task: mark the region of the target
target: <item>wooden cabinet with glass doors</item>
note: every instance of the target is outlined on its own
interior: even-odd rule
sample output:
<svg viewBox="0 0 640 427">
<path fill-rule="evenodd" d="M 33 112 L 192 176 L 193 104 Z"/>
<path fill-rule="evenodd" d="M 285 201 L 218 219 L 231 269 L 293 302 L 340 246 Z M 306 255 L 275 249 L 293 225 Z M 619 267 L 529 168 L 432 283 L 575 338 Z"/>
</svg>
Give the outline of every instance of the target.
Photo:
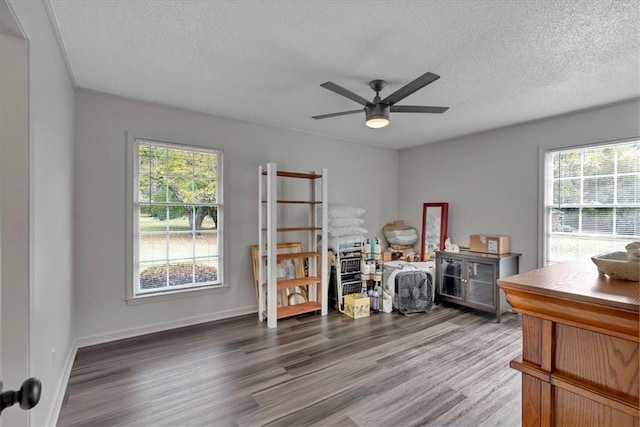
<svg viewBox="0 0 640 427">
<path fill-rule="evenodd" d="M 437 286 L 436 301 L 441 302 L 447 302 L 461 305 L 484 311 L 495 313 L 498 323 L 500 322 L 502 313 L 509 309 L 505 296 L 496 283 L 498 279 L 517 274 L 519 267 L 519 254 L 512 253 L 498 255 L 464 251 L 456 253 L 450 252 L 436 251 L 436 270 Z"/>
</svg>

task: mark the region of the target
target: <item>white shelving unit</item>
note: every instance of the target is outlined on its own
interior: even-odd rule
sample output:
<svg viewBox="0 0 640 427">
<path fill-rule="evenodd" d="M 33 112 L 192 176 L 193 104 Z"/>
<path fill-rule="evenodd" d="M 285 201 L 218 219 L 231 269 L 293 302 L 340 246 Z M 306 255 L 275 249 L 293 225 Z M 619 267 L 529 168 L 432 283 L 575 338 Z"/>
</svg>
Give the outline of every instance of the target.
<svg viewBox="0 0 640 427">
<path fill-rule="evenodd" d="M 259 276 L 258 315 L 261 322 L 266 316 L 268 328 L 275 328 L 279 319 L 319 310 L 323 316 L 327 315 L 328 302 L 327 212 L 328 182 L 327 169 L 322 169 L 322 173 L 311 172 L 307 173 L 279 171 L 276 163 L 268 163 L 266 167 L 259 166 L 258 175 L 259 184 L 258 201 L 259 260 L 267 260 L 259 263 Z M 278 207 L 287 205 L 308 205 L 308 221 L 306 226 L 285 227 L 278 222 Z M 278 197 L 278 179 L 305 179 L 309 181 L 309 197 L 304 200 L 294 200 Z M 307 233 L 307 241 L 301 253 L 277 254 L 277 244 L 284 241 L 278 237 L 291 232 Z M 293 279 L 278 279 L 277 274 L 278 262 L 292 259 L 302 262 L 309 261 L 306 276 Z M 280 307 L 277 306 L 277 291 L 293 287 L 306 287 L 308 300 L 304 303 Z M 322 207 L 322 218 L 318 224 L 318 207 Z M 317 250 L 317 237 L 321 236 L 321 251 Z"/>
</svg>

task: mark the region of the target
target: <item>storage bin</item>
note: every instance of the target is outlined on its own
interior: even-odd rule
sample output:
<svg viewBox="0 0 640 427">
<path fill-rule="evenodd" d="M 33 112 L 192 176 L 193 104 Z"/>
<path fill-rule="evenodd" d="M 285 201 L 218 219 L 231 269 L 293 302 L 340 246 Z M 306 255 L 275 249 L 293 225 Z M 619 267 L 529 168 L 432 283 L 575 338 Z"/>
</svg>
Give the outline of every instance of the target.
<svg viewBox="0 0 640 427">
<path fill-rule="evenodd" d="M 361 294 L 349 294 L 344 296 L 344 313 L 348 316 L 355 319 L 364 317 L 368 317 L 370 313 L 370 298 Z"/>
</svg>

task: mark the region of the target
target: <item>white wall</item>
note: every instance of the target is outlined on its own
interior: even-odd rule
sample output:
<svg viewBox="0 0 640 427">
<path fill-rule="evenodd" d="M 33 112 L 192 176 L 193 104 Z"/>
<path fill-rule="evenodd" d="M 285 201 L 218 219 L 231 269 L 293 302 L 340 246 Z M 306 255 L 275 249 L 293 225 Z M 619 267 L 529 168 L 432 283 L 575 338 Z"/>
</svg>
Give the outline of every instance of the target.
<svg viewBox="0 0 640 427">
<path fill-rule="evenodd" d="M 515 126 L 403 150 L 398 154 L 399 216 L 420 225 L 423 202 L 449 202 L 449 234 L 453 243 L 469 244 L 469 234 L 490 233 L 511 235 L 511 251 L 521 253 L 520 266 L 521 273 L 538 267 L 538 190 L 541 183 L 539 175 L 539 148 L 545 149 L 608 141 L 640 136 L 640 102 L 634 101 L 618 105 L 562 117 Z"/>
<path fill-rule="evenodd" d="M 60 396 L 59 391 L 66 383 L 73 347 L 73 265 L 73 144 L 74 122 L 74 91 L 42 2 L 13 0 L 10 4 L 28 40 L 29 46 L 29 102 L 30 198 L 31 259 L 30 302 L 30 345 L 29 352 L 30 374 L 41 379 L 43 386 L 42 402 L 30 411 L 32 425 L 45 425 L 60 404 L 54 400 Z"/>
<path fill-rule="evenodd" d="M 257 311 L 250 246 L 257 243 L 257 169 L 260 164 L 277 161 L 280 170 L 307 171 L 328 168 L 330 202 L 361 206 L 368 210 L 365 219 L 371 234 L 380 233 L 383 225 L 396 217 L 397 152 L 338 141 L 297 132 L 267 127 L 219 117 L 168 108 L 81 91 L 76 94 L 76 220 L 75 224 L 76 248 L 75 281 L 76 285 L 76 330 L 83 343 L 98 342 L 189 323 Z M 216 147 L 224 150 L 225 207 L 226 283 L 232 287 L 227 292 L 129 306 L 125 302 L 125 179 L 126 130 L 137 136 Z"/>
</svg>

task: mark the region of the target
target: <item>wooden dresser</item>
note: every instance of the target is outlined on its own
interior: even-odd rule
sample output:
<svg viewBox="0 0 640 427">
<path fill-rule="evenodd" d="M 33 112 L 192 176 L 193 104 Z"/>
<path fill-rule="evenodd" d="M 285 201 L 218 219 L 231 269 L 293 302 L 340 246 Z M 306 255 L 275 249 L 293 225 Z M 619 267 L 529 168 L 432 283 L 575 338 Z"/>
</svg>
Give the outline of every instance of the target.
<svg viewBox="0 0 640 427">
<path fill-rule="evenodd" d="M 522 426 L 640 426 L 639 329 L 640 283 L 608 279 L 600 275 L 590 259 L 554 265 L 498 280 L 514 310 L 522 314 L 523 338 L 523 358 L 511 361 L 510 366 L 522 373 Z"/>
</svg>

